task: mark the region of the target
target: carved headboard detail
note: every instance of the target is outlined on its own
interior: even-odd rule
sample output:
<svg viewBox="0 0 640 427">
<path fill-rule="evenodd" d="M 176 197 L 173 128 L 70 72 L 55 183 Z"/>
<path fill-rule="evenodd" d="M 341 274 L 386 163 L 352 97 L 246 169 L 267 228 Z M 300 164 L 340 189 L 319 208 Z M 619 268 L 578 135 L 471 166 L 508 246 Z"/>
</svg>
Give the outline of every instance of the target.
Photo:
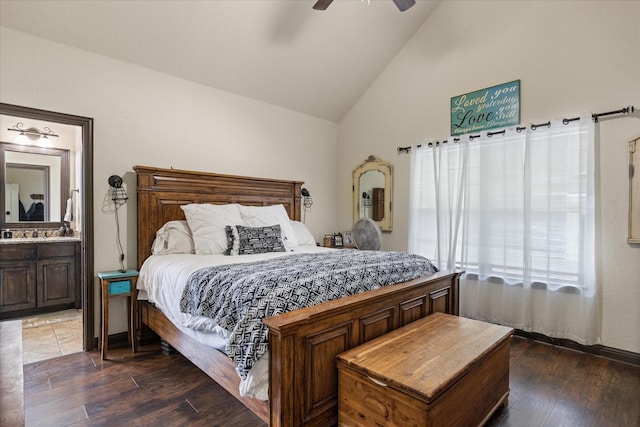
<svg viewBox="0 0 640 427">
<path fill-rule="evenodd" d="M 291 219 L 300 220 L 301 197 L 300 192 L 303 182 L 249 177 L 141 166 L 134 166 L 137 176 L 137 265 L 139 269 L 145 259 L 151 255 L 151 248 L 156 231 L 169 220 L 184 220 L 185 216 L 180 206 L 192 203 L 208 203 L 219 204 L 236 203 L 247 205 L 261 206 L 283 204 Z"/>
</svg>

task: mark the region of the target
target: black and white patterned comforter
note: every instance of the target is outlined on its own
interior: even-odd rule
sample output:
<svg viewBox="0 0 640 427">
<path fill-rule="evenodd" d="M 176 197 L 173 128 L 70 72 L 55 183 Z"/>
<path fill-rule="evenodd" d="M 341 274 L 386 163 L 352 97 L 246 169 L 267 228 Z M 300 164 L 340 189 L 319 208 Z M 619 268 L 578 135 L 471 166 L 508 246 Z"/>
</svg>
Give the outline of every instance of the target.
<svg viewBox="0 0 640 427">
<path fill-rule="evenodd" d="M 268 351 L 268 328 L 262 324 L 262 319 L 268 317 L 351 295 L 435 273 L 437 269 L 429 260 L 421 256 L 397 252 L 342 250 L 334 252 L 295 254 L 257 262 L 216 266 L 199 269 L 190 275 L 182 295 L 180 307 L 182 312 L 210 317 L 220 326 L 230 332 L 229 341 L 225 349 L 228 356 L 233 360 L 242 379 L 246 379 L 247 374 L 257 359 Z"/>
</svg>

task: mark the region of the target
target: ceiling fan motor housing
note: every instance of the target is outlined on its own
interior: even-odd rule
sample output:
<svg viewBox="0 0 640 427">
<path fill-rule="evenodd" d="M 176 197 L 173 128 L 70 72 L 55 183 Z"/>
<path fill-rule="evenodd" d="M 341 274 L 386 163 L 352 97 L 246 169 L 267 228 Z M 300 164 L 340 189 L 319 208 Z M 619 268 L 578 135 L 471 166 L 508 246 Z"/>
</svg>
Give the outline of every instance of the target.
<svg viewBox="0 0 640 427">
<path fill-rule="evenodd" d="M 392 0 L 401 12 L 404 12 L 415 4 L 415 0 Z M 313 9 L 318 10 L 326 10 L 333 0 L 319 0 L 314 4 Z"/>
</svg>

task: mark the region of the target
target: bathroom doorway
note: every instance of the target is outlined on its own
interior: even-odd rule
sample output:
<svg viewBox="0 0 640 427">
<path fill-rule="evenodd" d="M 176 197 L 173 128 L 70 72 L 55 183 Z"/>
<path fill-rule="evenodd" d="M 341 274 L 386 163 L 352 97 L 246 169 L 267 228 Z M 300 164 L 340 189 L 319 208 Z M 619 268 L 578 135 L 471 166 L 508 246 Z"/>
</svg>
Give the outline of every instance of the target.
<svg viewBox="0 0 640 427">
<path fill-rule="evenodd" d="M 78 278 L 80 291 L 80 303 L 81 307 L 78 314 L 82 316 L 82 351 L 88 351 L 95 350 L 96 342 L 94 323 L 95 309 L 94 305 L 93 252 L 93 129 L 93 119 L 85 117 L 9 104 L 0 103 L 0 116 L 10 116 L 16 122 L 33 120 L 49 124 L 49 128 L 54 129 L 55 125 L 75 127 L 76 154 L 71 161 L 71 168 L 77 177 L 73 190 L 78 190 L 77 221 L 81 225 L 80 240 L 80 274 Z M 11 223 L 11 228 L 16 230 L 33 228 L 33 223 Z M 59 222 L 58 226 L 63 227 L 64 221 L 60 220 L 48 223 Z M 2 220 L 2 228 L 6 228 L 3 215 Z"/>
</svg>

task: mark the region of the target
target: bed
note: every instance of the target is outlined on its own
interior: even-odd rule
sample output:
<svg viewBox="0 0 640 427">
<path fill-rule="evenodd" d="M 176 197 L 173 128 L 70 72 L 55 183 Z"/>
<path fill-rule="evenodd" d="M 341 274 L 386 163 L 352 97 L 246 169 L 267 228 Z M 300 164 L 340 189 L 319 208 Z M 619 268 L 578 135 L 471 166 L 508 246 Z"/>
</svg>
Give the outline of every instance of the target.
<svg viewBox="0 0 640 427">
<path fill-rule="evenodd" d="M 441 271 L 434 274 L 267 318 L 263 322 L 268 328 L 269 343 L 268 376 L 269 401 L 245 397 L 240 394 L 240 381 L 235 365 L 225 353 L 201 343 L 172 323 L 160 309 L 144 300 L 139 302 L 139 338 L 150 329 L 191 361 L 270 426 L 324 426 L 337 424 L 337 370 L 334 359 L 336 355 L 360 344 L 434 312 L 458 314 L 458 284 L 460 272 Z M 137 176 L 137 228 L 138 268 L 149 258 L 156 233 L 166 222 L 186 219 L 182 206 L 193 204 L 239 204 L 249 206 L 283 205 L 290 219 L 300 221 L 302 182 L 248 177 L 141 166 L 134 166 Z"/>
</svg>

